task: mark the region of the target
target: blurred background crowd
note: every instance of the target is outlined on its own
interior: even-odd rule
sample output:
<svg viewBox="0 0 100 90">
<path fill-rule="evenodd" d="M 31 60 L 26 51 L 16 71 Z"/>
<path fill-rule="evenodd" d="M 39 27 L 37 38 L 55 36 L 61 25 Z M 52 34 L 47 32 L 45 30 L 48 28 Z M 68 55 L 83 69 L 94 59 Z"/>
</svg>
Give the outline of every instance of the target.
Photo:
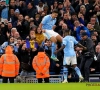
<svg viewBox="0 0 100 90">
<path fill-rule="evenodd" d="M 70 29 L 69 30 L 71 31 L 71 35 L 75 37 L 80 43 L 90 49 L 91 51 L 91 48 L 89 48 L 91 45 L 86 38 L 86 37 L 81 38 L 81 36 L 80 36 L 82 32 L 86 32 L 87 34 L 86 36 L 90 38 L 93 42 L 94 52 L 94 56 L 86 57 L 88 58 L 84 58 L 83 53 L 77 45 L 75 48 L 77 57 L 78 65 L 80 68 L 84 76 L 84 70 L 89 69 L 91 73 L 98 72 L 100 72 L 100 24 L 100 0 L 0 0 L 0 55 L 4 54 L 6 46 L 10 45 L 13 47 L 13 51 L 15 55 L 17 55 L 18 58 L 21 64 L 22 62 L 26 63 L 30 63 L 30 68 L 26 70 L 29 73 L 34 73 L 34 71 L 32 67 L 32 61 L 35 55 L 37 55 L 39 46 L 43 46 L 47 55 L 51 57 L 51 51 L 52 43 L 51 41 L 46 39 L 42 32 L 42 30 L 38 27 L 41 22 L 44 16 L 51 14 L 53 9 L 57 9 L 59 13 L 58 14 L 56 25 L 55 24 L 54 31 L 58 32 L 63 38 L 64 34 L 64 30 Z M 52 60 L 50 60 L 50 74 L 53 74 L 58 75 L 62 73 L 63 57 L 63 51 L 57 54 L 59 61 L 56 62 Z M 26 40 L 27 38 L 35 43 L 30 49 L 27 49 L 26 44 Z M 68 78 L 75 77 L 77 76 L 71 67 L 70 70 Z M 57 49 L 61 47 L 60 43 L 57 44 Z M 89 67 L 86 61 L 89 61 L 87 60 L 91 61 Z M 26 68 L 20 67 L 20 68 L 20 72 Z M 93 57 L 93 61 L 89 59 L 91 58 L 92 57 Z"/>
</svg>

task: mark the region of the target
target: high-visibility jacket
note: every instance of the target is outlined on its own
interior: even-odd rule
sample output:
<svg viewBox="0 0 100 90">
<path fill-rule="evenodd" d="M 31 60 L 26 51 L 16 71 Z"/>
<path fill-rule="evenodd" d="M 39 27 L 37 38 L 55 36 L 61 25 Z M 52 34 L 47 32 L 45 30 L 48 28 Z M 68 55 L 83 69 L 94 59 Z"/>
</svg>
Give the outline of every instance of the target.
<svg viewBox="0 0 100 90">
<path fill-rule="evenodd" d="M 13 77 L 17 76 L 19 72 L 19 68 L 20 64 L 18 59 L 16 55 L 13 54 L 13 50 L 12 50 L 11 46 L 7 46 L 5 50 L 5 54 L 2 55 L 0 59 L 0 75 L 4 77 Z"/>
<path fill-rule="evenodd" d="M 34 57 L 32 64 L 33 67 L 36 72 L 36 78 L 45 78 L 50 76 L 49 73 L 50 61 L 47 55 L 43 52 L 38 52 L 38 55 Z M 41 73 L 42 73 L 42 74 L 41 75 Z"/>
</svg>

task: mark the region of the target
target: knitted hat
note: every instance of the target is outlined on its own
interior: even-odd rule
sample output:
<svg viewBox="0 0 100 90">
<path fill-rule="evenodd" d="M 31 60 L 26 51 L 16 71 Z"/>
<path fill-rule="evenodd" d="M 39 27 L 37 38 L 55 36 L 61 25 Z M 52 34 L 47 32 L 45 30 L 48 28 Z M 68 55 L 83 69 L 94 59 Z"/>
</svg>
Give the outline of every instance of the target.
<svg viewBox="0 0 100 90">
<path fill-rule="evenodd" d="M 0 0 L 2 2 L 6 2 L 6 0 Z"/>
<path fill-rule="evenodd" d="M 19 9 L 17 9 L 16 8 L 15 13 L 20 13 Z"/>
</svg>

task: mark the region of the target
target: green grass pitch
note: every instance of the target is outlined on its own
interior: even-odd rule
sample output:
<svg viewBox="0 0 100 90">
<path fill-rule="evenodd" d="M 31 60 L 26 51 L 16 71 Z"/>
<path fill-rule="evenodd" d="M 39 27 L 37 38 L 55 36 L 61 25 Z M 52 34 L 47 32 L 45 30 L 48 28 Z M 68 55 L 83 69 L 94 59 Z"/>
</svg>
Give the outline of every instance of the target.
<svg viewBox="0 0 100 90">
<path fill-rule="evenodd" d="M 45 83 L 41 84 L 29 83 L 25 83 L 21 84 L 21 83 L 16 84 L 18 83 L 11 84 L 7 83 L 9 84 L 2 84 L 1 82 L 0 86 L 0 90 L 100 90 L 100 83 L 68 83 L 64 84 L 60 83 L 56 83 L 44 84 Z"/>
</svg>

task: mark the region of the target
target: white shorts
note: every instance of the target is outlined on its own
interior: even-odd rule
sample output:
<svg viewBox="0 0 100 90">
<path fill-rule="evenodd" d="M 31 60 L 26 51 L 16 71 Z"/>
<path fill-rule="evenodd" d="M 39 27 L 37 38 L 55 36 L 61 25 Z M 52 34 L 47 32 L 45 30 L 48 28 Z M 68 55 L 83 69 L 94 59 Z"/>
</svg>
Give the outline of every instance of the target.
<svg viewBox="0 0 100 90">
<path fill-rule="evenodd" d="M 64 56 L 63 65 L 70 65 L 71 64 L 72 65 L 77 64 L 76 56 L 74 56 L 70 57 Z"/>
<path fill-rule="evenodd" d="M 59 36 L 59 34 L 52 30 L 45 30 L 44 37 L 45 35 L 47 39 L 49 39 L 54 36 L 55 38 L 58 34 Z"/>
</svg>

